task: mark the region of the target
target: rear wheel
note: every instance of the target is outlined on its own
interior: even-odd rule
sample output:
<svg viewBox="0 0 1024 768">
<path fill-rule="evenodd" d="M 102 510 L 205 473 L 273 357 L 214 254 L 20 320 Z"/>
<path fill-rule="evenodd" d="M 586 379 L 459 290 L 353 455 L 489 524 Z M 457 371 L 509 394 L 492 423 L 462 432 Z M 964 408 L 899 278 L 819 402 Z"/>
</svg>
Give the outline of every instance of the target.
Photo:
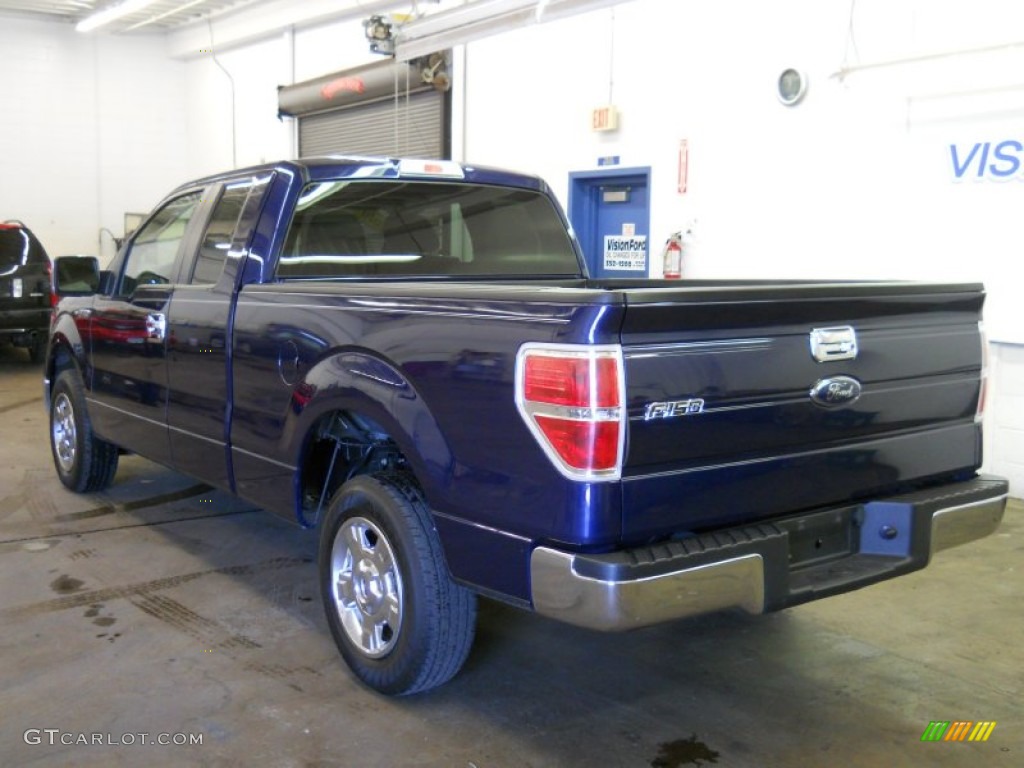
<svg viewBox="0 0 1024 768">
<path fill-rule="evenodd" d="M 464 663 L 474 639 L 476 607 L 475 595 L 452 581 L 423 499 L 410 479 L 402 475 L 373 475 L 351 479 L 337 492 L 321 528 L 319 563 L 321 592 L 331 632 L 345 661 L 359 679 L 379 692 L 396 695 L 412 694 L 439 686 L 455 675 Z"/>
<path fill-rule="evenodd" d="M 51 397 L 50 412 L 50 442 L 56 470 L 62 483 L 71 490 L 77 492 L 92 492 L 102 490 L 110 485 L 116 472 L 118 461 L 118 447 L 100 439 L 93 434 L 91 424 L 86 410 L 82 383 L 76 371 L 66 370 L 57 377 Z"/>
</svg>

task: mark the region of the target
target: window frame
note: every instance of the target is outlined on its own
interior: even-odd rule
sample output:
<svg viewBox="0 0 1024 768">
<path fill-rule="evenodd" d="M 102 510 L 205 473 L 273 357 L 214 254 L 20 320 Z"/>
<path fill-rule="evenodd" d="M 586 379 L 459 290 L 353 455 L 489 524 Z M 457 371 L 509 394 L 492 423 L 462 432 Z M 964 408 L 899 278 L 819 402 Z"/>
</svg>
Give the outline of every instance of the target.
<svg viewBox="0 0 1024 768">
<path fill-rule="evenodd" d="M 261 213 L 273 187 L 277 175 L 277 171 L 259 171 L 217 181 L 206 188 L 203 218 L 197 228 L 189 250 L 185 253 L 179 273 L 178 286 L 201 290 L 224 289 L 233 289 L 248 255 L 248 247 L 256 231 Z M 218 205 L 229 188 L 243 186 L 247 192 L 230 238 L 230 247 L 219 276 L 216 282 L 194 282 L 195 272 L 199 262 L 199 251 L 205 239 Z"/>
<path fill-rule="evenodd" d="M 187 197 L 198 195 L 199 199 L 190 216 L 177 246 L 167 283 L 159 284 L 161 287 L 179 284 L 185 255 L 194 245 L 199 220 L 203 222 L 205 232 L 205 222 L 209 214 L 208 195 L 204 194 L 208 191 L 208 187 L 195 187 L 181 190 L 166 199 L 149 214 L 144 222 L 138 228 L 125 248 L 123 257 L 117 271 L 117 277 L 111 294 L 112 298 L 129 301 L 140 286 L 136 286 L 129 292 L 124 292 L 124 286 L 128 271 L 133 262 L 133 257 L 139 238 L 156 218 L 170 206 Z"/>
</svg>

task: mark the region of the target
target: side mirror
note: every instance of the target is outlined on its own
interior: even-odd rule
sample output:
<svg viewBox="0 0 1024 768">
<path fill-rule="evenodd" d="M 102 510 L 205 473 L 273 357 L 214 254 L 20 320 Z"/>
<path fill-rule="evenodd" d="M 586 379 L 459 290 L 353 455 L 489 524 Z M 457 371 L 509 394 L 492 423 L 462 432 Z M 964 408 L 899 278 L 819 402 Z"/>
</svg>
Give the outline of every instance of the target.
<svg viewBox="0 0 1024 768">
<path fill-rule="evenodd" d="M 101 276 L 98 259 L 93 256 L 63 256 L 55 259 L 54 281 L 55 291 L 58 296 L 84 296 L 96 294 L 100 288 Z"/>
</svg>

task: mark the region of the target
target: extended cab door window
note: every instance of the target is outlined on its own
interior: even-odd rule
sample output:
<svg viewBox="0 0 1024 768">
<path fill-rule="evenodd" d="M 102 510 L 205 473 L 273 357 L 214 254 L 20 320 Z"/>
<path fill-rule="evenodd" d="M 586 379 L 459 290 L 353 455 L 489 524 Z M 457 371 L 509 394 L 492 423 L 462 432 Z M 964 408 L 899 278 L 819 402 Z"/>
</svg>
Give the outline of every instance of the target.
<svg viewBox="0 0 1024 768">
<path fill-rule="evenodd" d="M 195 285 L 211 285 L 216 283 L 223 272 L 240 217 L 251 189 L 251 181 L 246 181 L 228 185 L 215 206 L 198 251 L 189 283 Z"/>
</svg>

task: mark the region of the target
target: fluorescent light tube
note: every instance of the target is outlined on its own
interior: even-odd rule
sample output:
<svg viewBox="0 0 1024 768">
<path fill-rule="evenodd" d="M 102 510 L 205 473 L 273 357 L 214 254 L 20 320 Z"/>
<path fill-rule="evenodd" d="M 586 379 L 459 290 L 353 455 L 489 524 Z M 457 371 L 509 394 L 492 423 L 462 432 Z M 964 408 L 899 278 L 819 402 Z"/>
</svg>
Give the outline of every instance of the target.
<svg viewBox="0 0 1024 768">
<path fill-rule="evenodd" d="M 155 3 L 158 0 L 126 0 L 122 3 L 104 9 L 84 19 L 76 25 L 76 32 L 88 32 L 103 26 Z"/>
<path fill-rule="evenodd" d="M 428 15 L 399 26 L 395 36 L 395 58 L 404 61 L 534 23 L 541 23 L 623 3 L 630 0 L 477 0 L 455 8 Z"/>
</svg>

